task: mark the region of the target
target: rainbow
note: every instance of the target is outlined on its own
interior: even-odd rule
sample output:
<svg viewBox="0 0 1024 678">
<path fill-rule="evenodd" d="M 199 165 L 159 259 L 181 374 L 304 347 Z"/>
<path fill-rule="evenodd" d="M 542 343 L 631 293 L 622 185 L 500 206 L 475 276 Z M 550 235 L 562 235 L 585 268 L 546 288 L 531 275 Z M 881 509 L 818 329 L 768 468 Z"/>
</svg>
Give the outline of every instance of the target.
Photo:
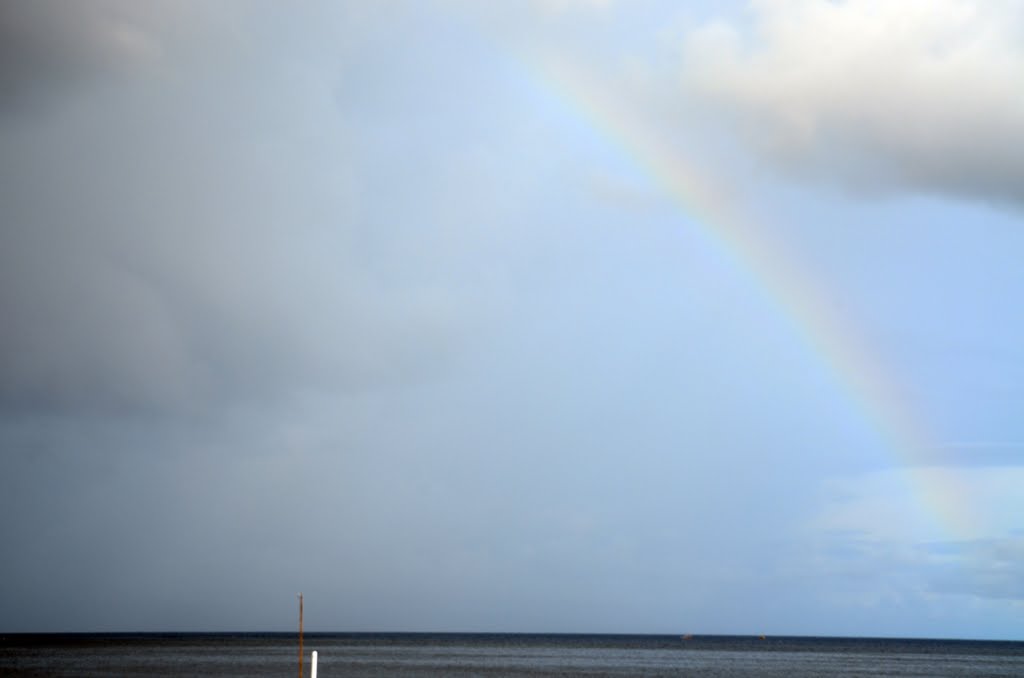
<svg viewBox="0 0 1024 678">
<path fill-rule="evenodd" d="M 821 364 L 838 392 L 866 423 L 882 436 L 896 466 L 902 470 L 909 492 L 940 534 L 955 539 L 967 539 L 976 525 L 953 470 L 943 468 L 930 458 L 937 448 L 912 403 L 858 330 L 856 323 L 827 292 L 827 286 L 808 275 L 795 256 L 770 236 L 772 232 L 743 213 L 723 183 L 715 180 L 706 169 L 693 166 L 679 150 L 658 136 L 655 125 L 650 125 L 622 100 L 607 95 L 610 89 L 591 74 L 551 54 L 522 56 L 532 80 L 569 110 L 574 119 L 594 130 L 599 137 L 629 158 L 642 174 L 681 210 L 707 247 L 721 256 L 760 290 L 766 303 L 793 328 L 794 335 Z"/>
</svg>

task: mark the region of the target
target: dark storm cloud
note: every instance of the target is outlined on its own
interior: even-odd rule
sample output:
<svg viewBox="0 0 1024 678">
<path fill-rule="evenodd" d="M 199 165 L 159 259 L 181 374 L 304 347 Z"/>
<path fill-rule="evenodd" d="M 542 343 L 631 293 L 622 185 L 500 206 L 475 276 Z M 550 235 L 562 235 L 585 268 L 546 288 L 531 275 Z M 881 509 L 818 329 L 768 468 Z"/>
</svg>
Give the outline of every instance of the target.
<svg viewBox="0 0 1024 678">
<path fill-rule="evenodd" d="M 15 0 L 0 5 L 0 110 L 34 109 L 68 87 L 76 87 L 113 72 L 126 70 L 139 63 L 155 58 L 163 47 L 155 27 L 176 13 L 168 3 L 129 3 L 118 0 L 103 0 L 79 3 L 54 2 L 50 0 L 30 1 Z"/>
<path fill-rule="evenodd" d="M 152 59 L 168 49 L 176 27 L 193 19 L 183 6 L 102 3 L 65 5 L 25 3 L 5 10 L 5 31 L 22 37 L 7 49 L 5 69 L 14 98 L 51 97 L 63 86 L 76 96 L 52 101 L 41 118 L 7 119 L 0 129 L 0 196 L 5 214 L 0 230 L 0 407 L 12 411 L 35 410 L 204 408 L 212 399 L 257 398 L 303 388 L 355 388 L 412 377 L 445 355 L 456 295 L 450 286 L 425 281 L 439 252 L 402 238 L 393 243 L 374 231 L 367 192 L 390 189 L 353 180 L 353 149 L 332 97 L 338 71 L 290 61 L 302 46 L 284 41 L 258 61 L 238 61 L 231 38 L 238 26 L 223 32 L 228 48 L 204 52 L 201 59 L 179 59 L 173 72 L 116 73 L 125 61 Z M 405 263 L 402 283 L 394 279 L 393 268 L 409 246 L 419 254 Z M 275 101 L 264 98 L 268 86 L 282 93 Z"/>
<path fill-rule="evenodd" d="M 50 91 L 89 72 L 95 51 L 88 40 L 83 40 L 77 30 L 76 15 L 82 15 L 85 4 L 68 4 L 62 14 L 53 4 L 26 2 L 6 2 L 0 8 L 0 104 L 5 108 L 24 105 L 27 100 Z"/>
</svg>

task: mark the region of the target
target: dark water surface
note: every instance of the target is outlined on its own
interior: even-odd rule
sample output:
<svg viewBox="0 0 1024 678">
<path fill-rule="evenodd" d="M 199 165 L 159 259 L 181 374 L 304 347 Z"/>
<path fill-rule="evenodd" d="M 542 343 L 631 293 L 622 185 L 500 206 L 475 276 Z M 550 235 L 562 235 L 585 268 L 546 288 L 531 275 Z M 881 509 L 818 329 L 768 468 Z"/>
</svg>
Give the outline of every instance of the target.
<svg viewBox="0 0 1024 678">
<path fill-rule="evenodd" d="M 1024 642 L 782 637 L 695 636 L 687 639 L 675 636 L 496 634 L 305 634 L 306 672 L 309 676 L 309 652 L 319 651 L 318 677 L 355 676 L 705 676 L 713 677 L 770 676 L 797 678 L 808 676 L 1024 676 Z M 296 634 L 218 634 L 10 634 L 0 636 L 0 676 L 297 676 L 298 647 Z"/>
</svg>

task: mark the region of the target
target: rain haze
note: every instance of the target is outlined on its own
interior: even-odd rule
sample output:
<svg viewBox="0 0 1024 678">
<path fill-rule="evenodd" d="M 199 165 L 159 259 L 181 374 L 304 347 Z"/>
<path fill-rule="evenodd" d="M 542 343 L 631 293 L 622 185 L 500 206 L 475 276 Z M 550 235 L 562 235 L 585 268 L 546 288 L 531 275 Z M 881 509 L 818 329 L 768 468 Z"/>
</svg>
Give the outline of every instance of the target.
<svg viewBox="0 0 1024 678">
<path fill-rule="evenodd" d="M 790 0 L 696 3 L 541 0 L 514 2 L 52 2 L 5 2 L 0 9 L 0 584 L 0 631 L 290 631 L 304 592 L 306 630 L 789 634 L 1022 639 L 1024 604 L 1024 7 L 999 0 Z"/>
</svg>

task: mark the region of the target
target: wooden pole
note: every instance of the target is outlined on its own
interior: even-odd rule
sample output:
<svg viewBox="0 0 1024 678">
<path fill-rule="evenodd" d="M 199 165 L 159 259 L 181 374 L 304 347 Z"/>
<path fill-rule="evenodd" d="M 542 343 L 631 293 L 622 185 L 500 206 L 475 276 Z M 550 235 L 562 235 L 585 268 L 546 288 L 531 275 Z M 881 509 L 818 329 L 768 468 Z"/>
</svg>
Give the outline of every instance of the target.
<svg viewBox="0 0 1024 678">
<path fill-rule="evenodd" d="M 299 596 L 299 672 L 298 674 L 299 678 L 303 678 L 304 673 L 303 666 L 304 653 L 303 646 L 303 596 L 300 592 Z"/>
</svg>

